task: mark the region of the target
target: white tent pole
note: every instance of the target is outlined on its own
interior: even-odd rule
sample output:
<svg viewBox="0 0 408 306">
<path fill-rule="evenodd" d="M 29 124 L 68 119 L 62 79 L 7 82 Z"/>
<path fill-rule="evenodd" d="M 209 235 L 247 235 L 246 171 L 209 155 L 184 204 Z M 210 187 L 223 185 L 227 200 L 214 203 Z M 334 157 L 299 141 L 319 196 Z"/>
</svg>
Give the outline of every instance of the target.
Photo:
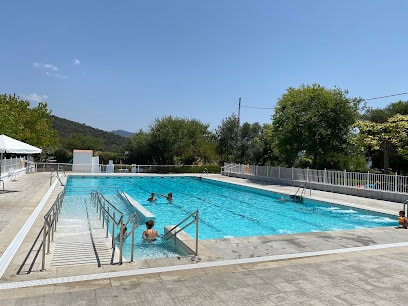
<svg viewBox="0 0 408 306">
<path fill-rule="evenodd" d="M 1 173 L 2 167 L 3 157 L 3 153 L 0 153 L 1 158 L 0 159 L 0 178 L 1 180 L 1 175 L 2 171 Z"/>
</svg>

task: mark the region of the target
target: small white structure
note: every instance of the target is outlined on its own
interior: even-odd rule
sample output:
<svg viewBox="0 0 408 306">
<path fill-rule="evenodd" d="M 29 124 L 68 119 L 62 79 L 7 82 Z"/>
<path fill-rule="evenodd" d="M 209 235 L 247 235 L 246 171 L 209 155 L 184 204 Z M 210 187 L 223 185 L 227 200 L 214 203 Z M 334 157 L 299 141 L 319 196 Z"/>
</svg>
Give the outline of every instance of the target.
<svg viewBox="0 0 408 306">
<path fill-rule="evenodd" d="M 88 172 L 86 173 L 92 172 L 93 152 L 93 150 L 73 150 L 73 166 L 72 171 L 75 172 Z"/>
<path fill-rule="evenodd" d="M 106 173 L 114 173 L 114 167 L 113 160 L 109 160 L 108 165 L 106 167 Z"/>
</svg>

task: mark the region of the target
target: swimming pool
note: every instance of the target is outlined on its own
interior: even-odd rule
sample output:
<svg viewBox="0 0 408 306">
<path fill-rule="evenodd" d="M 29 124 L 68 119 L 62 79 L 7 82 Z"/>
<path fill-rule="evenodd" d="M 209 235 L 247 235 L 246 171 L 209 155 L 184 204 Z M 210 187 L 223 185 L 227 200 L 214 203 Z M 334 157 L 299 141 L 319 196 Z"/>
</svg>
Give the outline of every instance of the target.
<svg viewBox="0 0 408 306">
<path fill-rule="evenodd" d="M 77 186 L 81 188 L 81 192 L 85 197 L 92 190 L 99 190 L 114 203 L 118 203 L 117 192 L 117 187 L 124 191 L 155 215 L 156 228 L 161 234 L 165 225 L 175 225 L 195 210 L 199 209 L 199 240 L 232 237 L 242 237 L 298 233 L 392 226 L 396 226 L 396 219 L 389 215 L 365 211 L 343 206 L 307 199 L 302 203 L 294 203 L 285 195 L 203 178 L 179 176 L 151 177 L 101 177 L 69 176 L 66 187 L 66 197 L 79 194 Z M 170 202 L 160 196 L 156 202 L 147 202 L 151 192 L 166 194 L 172 191 L 174 199 Z M 184 231 L 195 237 L 195 228 L 191 226 Z M 130 213 L 134 211 L 133 207 L 123 207 Z M 286 197 L 286 202 L 279 201 L 279 197 Z M 140 236 L 144 227 L 143 225 L 140 229 Z"/>
</svg>

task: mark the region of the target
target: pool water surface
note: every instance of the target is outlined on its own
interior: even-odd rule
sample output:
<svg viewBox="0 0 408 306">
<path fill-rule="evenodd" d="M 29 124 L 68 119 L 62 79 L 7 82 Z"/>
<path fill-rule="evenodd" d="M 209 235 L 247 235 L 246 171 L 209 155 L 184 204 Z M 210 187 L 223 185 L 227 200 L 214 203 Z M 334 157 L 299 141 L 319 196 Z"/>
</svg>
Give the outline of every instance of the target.
<svg viewBox="0 0 408 306">
<path fill-rule="evenodd" d="M 91 190 L 97 190 L 128 216 L 135 211 L 134 207 L 125 202 L 118 195 L 118 190 L 122 190 L 155 216 L 155 229 L 162 235 L 164 226 L 177 224 L 195 210 L 199 210 L 199 240 L 235 237 L 243 237 L 343 230 L 392 226 L 398 225 L 394 216 L 371 212 L 334 204 L 307 199 L 300 203 L 292 202 L 287 195 L 226 183 L 204 178 L 180 176 L 107 177 L 101 176 L 69 176 L 67 181 L 63 207 L 68 206 L 83 205 L 90 201 L 90 194 Z M 140 215 L 141 225 L 135 233 L 138 247 L 152 248 L 151 244 L 147 245 L 139 238 L 145 228 L 144 224 L 146 220 Z M 163 197 L 157 196 L 157 201 L 149 202 L 147 200 L 152 192 L 165 195 L 171 191 L 173 195 L 173 200 L 169 201 Z M 174 252 L 159 240 L 153 248 L 163 247 L 168 256 L 174 256 Z M 195 239 L 195 226 L 190 226 L 184 230 Z M 130 249 L 129 245 L 124 247 Z"/>
</svg>

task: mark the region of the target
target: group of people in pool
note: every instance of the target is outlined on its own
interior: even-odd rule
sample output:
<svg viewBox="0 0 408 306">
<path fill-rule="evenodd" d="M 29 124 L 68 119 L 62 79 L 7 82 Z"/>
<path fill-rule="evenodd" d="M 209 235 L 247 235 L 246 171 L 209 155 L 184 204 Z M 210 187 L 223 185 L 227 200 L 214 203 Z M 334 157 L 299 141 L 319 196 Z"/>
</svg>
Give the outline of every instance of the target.
<svg viewBox="0 0 408 306">
<path fill-rule="evenodd" d="M 142 235 L 142 239 L 145 241 L 155 241 L 158 237 L 159 236 L 158 232 L 154 229 L 153 230 L 154 224 L 154 220 L 148 220 L 146 223 L 146 228 L 143 232 Z M 170 191 L 167 195 L 159 194 L 157 195 L 165 198 L 169 201 L 173 201 L 173 196 L 171 192 Z M 147 200 L 147 201 L 152 202 L 157 201 L 157 199 L 155 195 L 155 193 L 151 193 L 151 195 Z M 126 238 L 127 232 L 127 227 L 124 225 L 122 229 L 122 233 Z M 116 237 L 119 238 L 119 235 Z"/>
<path fill-rule="evenodd" d="M 154 220 L 148 220 L 146 223 L 146 230 L 143 231 L 142 235 L 142 239 L 146 241 L 155 241 L 159 235 L 157 231 L 153 229 L 154 225 Z M 165 198 L 169 201 L 173 201 L 173 196 L 171 192 L 170 191 L 167 195 L 159 194 L 157 195 Z M 155 193 L 151 193 L 151 196 L 146 200 L 149 202 L 153 202 L 157 201 L 157 199 L 155 195 Z"/>
<path fill-rule="evenodd" d="M 171 192 L 170 192 L 166 195 L 164 195 L 159 193 L 158 196 L 164 197 L 165 198 L 169 201 L 172 201 L 173 200 L 173 196 Z M 155 195 L 155 193 L 151 193 L 151 195 L 147 200 L 148 202 L 152 202 L 157 201 L 157 199 Z"/>
</svg>

